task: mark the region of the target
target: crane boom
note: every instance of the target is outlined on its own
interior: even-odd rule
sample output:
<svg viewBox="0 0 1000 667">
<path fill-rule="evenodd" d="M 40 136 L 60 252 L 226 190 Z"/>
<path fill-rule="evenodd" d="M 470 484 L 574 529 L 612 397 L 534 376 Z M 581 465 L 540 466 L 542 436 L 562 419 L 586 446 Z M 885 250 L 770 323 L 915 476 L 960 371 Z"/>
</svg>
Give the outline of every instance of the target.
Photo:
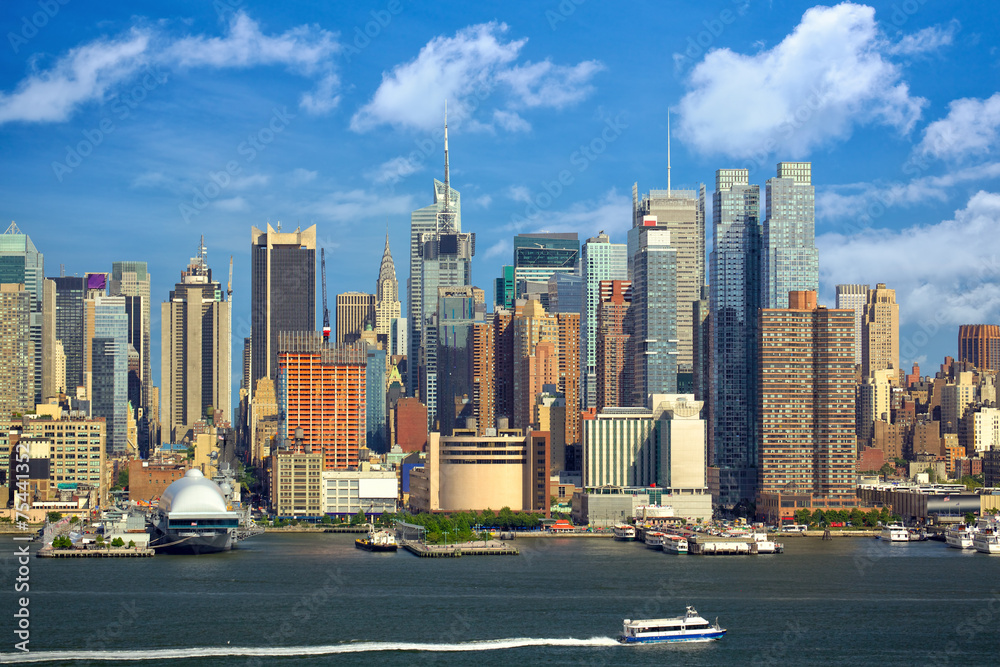
<svg viewBox="0 0 1000 667">
<path fill-rule="evenodd" d="M 321 270 L 322 288 L 323 310 L 323 326 L 322 333 L 324 345 L 328 344 L 331 331 L 329 312 L 327 304 L 327 288 L 325 262 L 325 248 L 321 248 Z"/>
</svg>

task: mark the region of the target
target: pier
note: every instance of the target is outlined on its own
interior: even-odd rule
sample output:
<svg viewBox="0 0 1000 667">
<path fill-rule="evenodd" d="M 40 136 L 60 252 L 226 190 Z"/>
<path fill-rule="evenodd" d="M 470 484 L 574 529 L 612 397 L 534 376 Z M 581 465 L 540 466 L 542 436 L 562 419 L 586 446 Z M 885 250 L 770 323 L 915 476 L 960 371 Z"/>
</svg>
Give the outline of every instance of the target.
<svg viewBox="0 0 1000 667">
<path fill-rule="evenodd" d="M 464 556 L 483 555 L 519 555 L 519 550 L 502 542 L 490 541 L 481 544 L 473 543 L 465 543 L 449 545 L 429 545 L 408 540 L 402 542 L 403 548 L 420 558 L 455 558 Z"/>
<path fill-rule="evenodd" d="M 36 552 L 36 557 L 41 558 L 145 558 L 152 557 L 155 553 L 155 549 L 143 548 L 80 549 L 53 549 L 49 547 L 44 547 Z"/>
</svg>

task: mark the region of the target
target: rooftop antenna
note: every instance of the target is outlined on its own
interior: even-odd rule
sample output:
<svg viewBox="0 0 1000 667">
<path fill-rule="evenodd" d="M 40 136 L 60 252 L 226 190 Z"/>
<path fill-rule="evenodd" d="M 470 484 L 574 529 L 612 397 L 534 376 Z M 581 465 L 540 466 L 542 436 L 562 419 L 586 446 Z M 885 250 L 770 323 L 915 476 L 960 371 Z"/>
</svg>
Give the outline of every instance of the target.
<svg viewBox="0 0 1000 667">
<path fill-rule="evenodd" d="M 445 232 L 455 232 L 454 219 L 455 215 L 451 212 L 450 205 L 450 175 L 449 162 L 448 139 L 447 108 L 447 100 L 445 100 L 444 150 L 445 163 L 444 166 L 444 183 L 445 197 L 444 208 L 439 215 L 438 224 L 439 230 Z"/>
<path fill-rule="evenodd" d="M 668 163 L 667 168 L 668 184 L 668 198 L 672 197 L 671 196 L 671 163 L 670 140 L 670 113 L 668 108 L 667 113 L 668 135 L 668 147 L 667 145 L 668 153 Z"/>
<path fill-rule="evenodd" d="M 22 234 L 21 230 L 18 227 L 13 219 L 10 225 L 4 233 L 5 234 Z M 447 141 L 446 143 L 446 156 L 447 154 Z M 447 163 L 447 157 L 446 159 L 446 165 Z"/>
<path fill-rule="evenodd" d="M 322 330 L 323 346 L 328 348 L 331 330 L 327 300 L 327 289 L 325 261 L 325 248 L 321 248 L 321 268 L 322 288 L 323 310 L 323 326 Z"/>
</svg>

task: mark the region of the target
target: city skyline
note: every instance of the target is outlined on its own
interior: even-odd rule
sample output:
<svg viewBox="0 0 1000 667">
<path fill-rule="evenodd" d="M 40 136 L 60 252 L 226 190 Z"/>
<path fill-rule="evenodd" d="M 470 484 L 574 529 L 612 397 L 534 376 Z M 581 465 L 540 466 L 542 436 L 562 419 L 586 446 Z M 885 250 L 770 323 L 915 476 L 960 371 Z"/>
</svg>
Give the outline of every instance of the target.
<svg viewBox="0 0 1000 667">
<path fill-rule="evenodd" d="M 180 4 L 167 15 L 151 4 L 105 18 L 70 4 L 31 32 L 35 4 L 18 2 L 4 8 L 6 24 L 14 27 L 4 48 L 0 104 L 5 212 L 48 258 L 46 277 L 108 271 L 114 261 L 147 261 L 152 303 L 163 301 L 202 232 L 215 267 L 235 255 L 233 349 L 249 334 L 250 263 L 245 229 L 281 221 L 284 231 L 317 224 L 317 246 L 327 248 L 331 293 L 370 291 L 384 246 L 386 223 L 392 248 L 408 246 L 409 214 L 428 200 L 428 184 L 442 176 L 441 124 L 446 98 L 451 109 L 452 188 L 465 194 L 465 231 L 479 235 L 471 283 L 487 291 L 511 258 L 516 233 L 577 232 L 583 240 L 606 230 L 612 243 L 623 243 L 631 218 L 628 188 L 637 180 L 644 192 L 666 184 L 667 107 L 673 107 L 673 187 L 691 189 L 710 182 L 716 169 L 750 167 L 749 182 L 763 189 L 779 161 L 812 161 L 821 302 L 832 303 L 835 284 L 884 282 L 897 290 L 901 323 L 901 366 L 918 359 L 931 368 L 946 354 L 954 355 L 957 325 L 998 320 L 993 239 L 982 231 L 1000 216 L 995 186 L 996 99 L 989 74 L 991 37 L 976 33 L 980 7 L 956 7 L 954 18 L 920 8 L 909 14 L 887 3 L 809 9 L 723 2 L 708 7 L 646 13 L 666 37 L 665 62 L 643 55 L 628 59 L 584 34 L 597 21 L 613 33 L 635 16 L 585 4 L 566 17 L 558 7 L 504 9 L 472 8 L 433 19 L 401 4 L 283 13 L 248 2 L 231 11 Z M 749 79 L 792 60 L 809 38 L 813 54 L 751 99 L 762 111 L 735 119 L 708 105 L 741 85 L 722 76 L 723 65 L 737 64 Z M 853 103 L 799 83 L 824 79 L 823 59 L 849 67 L 857 86 Z M 659 75 L 648 105 L 622 104 L 621 89 L 654 72 Z M 954 238 L 957 257 L 936 261 L 926 254 Z M 151 336 L 154 384 L 161 376 L 158 336 Z M 397 274 L 409 275 L 408 260 L 398 251 Z M 238 357 L 232 365 L 234 392 L 240 377 Z M 934 78 L 952 82 L 945 91 L 931 85 Z M 107 56 L 104 69 L 84 56 Z M 473 81 L 484 81 L 486 94 L 478 98 Z M 210 121 L 198 118 L 207 107 L 216 113 Z M 161 327 L 154 308 L 149 329 Z"/>
</svg>

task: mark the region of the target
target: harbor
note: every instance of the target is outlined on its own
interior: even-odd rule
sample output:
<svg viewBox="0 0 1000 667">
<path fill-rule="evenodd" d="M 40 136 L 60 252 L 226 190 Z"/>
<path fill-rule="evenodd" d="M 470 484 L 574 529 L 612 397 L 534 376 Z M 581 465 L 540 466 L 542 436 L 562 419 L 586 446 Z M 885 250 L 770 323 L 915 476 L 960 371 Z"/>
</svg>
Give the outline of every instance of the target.
<svg viewBox="0 0 1000 667">
<path fill-rule="evenodd" d="M 520 550 L 505 543 L 492 540 L 479 543 L 465 543 L 450 545 L 429 545 L 414 541 L 403 541 L 402 547 L 419 558 L 456 558 L 464 556 L 487 556 L 520 555 Z"/>
</svg>

